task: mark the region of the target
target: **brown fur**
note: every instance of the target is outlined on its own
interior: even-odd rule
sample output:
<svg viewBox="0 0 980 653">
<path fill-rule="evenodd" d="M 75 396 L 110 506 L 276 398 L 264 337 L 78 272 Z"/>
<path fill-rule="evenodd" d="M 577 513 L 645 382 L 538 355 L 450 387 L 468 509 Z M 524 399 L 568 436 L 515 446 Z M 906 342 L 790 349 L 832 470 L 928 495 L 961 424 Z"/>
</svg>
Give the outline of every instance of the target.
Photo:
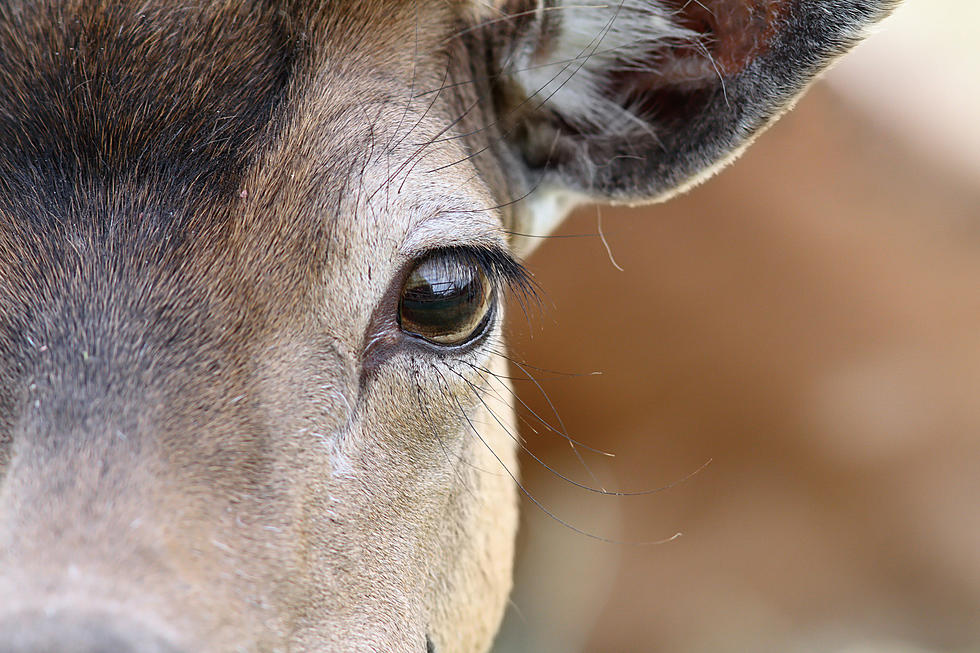
<svg viewBox="0 0 980 653">
<path fill-rule="evenodd" d="M 75 629 L 125 641 L 131 650 L 405 650 L 478 651 L 488 648 L 507 597 L 516 520 L 513 427 L 497 320 L 488 338 L 465 352 L 434 352 L 397 329 L 397 296 L 408 266 L 431 250 L 464 245 L 507 251 L 507 228 L 533 228 L 538 215 L 517 196 L 572 173 L 564 159 L 549 173 L 518 139 L 555 115 L 509 114 L 502 54 L 518 20 L 473 25 L 474 8 L 433 2 L 311 3 L 46 0 L 0 6 L 0 464 L 0 633 L 14 652 L 33 650 L 39 636 L 66 647 Z M 660 161 L 661 177 L 636 187 L 639 170 L 624 171 L 622 196 L 659 191 L 713 165 L 766 123 L 882 4 L 842 0 L 852 10 L 806 53 L 809 59 L 777 93 L 731 96 L 753 111 L 748 121 L 720 116 L 706 141 L 691 144 L 683 162 Z M 738 43 L 743 68 L 732 73 L 732 93 L 761 74 L 749 58 Z M 610 191 L 609 182 L 581 178 L 572 190 Z M 808 13 L 785 32 L 811 27 Z"/>
</svg>

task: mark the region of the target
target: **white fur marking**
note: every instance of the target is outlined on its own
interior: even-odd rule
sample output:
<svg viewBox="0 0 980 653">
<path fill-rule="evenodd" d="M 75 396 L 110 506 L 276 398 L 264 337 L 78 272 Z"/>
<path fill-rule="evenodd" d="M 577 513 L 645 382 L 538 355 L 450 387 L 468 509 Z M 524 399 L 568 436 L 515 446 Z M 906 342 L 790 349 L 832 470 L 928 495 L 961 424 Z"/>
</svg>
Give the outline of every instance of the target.
<svg viewBox="0 0 980 653">
<path fill-rule="evenodd" d="M 530 99 L 532 106 L 547 105 L 571 122 L 585 126 L 601 126 L 607 129 L 627 129 L 631 127 L 649 130 L 649 126 L 618 101 L 602 96 L 600 78 L 612 69 L 629 70 L 650 70 L 651 66 L 650 55 L 665 45 L 697 41 L 698 34 L 675 24 L 669 11 L 661 6 L 640 0 L 625 0 L 617 4 L 562 7 L 561 30 L 550 51 L 542 53 L 529 48 L 516 61 L 514 77 Z"/>
</svg>

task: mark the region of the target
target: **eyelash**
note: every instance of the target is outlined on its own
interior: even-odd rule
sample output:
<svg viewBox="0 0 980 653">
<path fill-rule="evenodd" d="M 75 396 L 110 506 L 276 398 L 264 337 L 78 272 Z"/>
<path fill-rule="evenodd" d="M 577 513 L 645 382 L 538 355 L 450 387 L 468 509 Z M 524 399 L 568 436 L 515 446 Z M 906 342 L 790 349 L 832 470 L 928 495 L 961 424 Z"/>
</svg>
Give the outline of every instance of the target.
<svg viewBox="0 0 980 653">
<path fill-rule="evenodd" d="M 497 289 L 506 289 L 519 294 L 523 297 L 537 299 L 538 287 L 534 280 L 533 276 L 524 265 L 499 250 L 492 248 L 463 245 L 443 248 L 431 251 L 426 256 L 439 254 L 463 260 L 469 259 L 477 261 L 483 268 L 488 277 Z"/>
</svg>

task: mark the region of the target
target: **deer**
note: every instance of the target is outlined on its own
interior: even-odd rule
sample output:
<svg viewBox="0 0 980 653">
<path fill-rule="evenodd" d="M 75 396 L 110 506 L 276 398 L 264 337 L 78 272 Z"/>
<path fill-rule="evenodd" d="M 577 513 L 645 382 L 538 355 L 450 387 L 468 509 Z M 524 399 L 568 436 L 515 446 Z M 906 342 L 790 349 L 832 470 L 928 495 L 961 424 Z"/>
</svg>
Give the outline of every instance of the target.
<svg viewBox="0 0 980 653">
<path fill-rule="evenodd" d="M 500 623 L 510 588 L 520 489 L 503 322 L 505 296 L 533 293 L 533 276 L 520 261 L 572 208 L 585 202 L 660 202 L 702 181 L 732 160 L 800 95 L 815 77 L 893 9 L 897 0 L 622 0 L 587 4 L 562 0 L 448 1 L 347 0 L 10 0 L 0 5 L 0 651 L 7 653 L 306 651 L 486 652 Z"/>
</svg>

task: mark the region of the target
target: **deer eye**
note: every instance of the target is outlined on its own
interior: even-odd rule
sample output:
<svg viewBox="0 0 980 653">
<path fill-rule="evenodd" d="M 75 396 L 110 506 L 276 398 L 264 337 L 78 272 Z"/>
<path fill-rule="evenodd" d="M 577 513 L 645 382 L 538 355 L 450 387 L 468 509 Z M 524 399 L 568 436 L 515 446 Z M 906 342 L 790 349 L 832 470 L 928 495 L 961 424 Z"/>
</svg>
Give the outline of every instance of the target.
<svg viewBox="0 0 980 653">
<path fill-rule="evenodd" d="M 493 310 L 496 294 L 483 264 L 474 257 L 463 252 L 448 250 L 430 255 L 417 261 L 407 277 L 401 291 L 399 306 L 399 325 L 405 333 L 444 347 L 459 346 L 474 340 L 485 332 Z"/>
</svg>

